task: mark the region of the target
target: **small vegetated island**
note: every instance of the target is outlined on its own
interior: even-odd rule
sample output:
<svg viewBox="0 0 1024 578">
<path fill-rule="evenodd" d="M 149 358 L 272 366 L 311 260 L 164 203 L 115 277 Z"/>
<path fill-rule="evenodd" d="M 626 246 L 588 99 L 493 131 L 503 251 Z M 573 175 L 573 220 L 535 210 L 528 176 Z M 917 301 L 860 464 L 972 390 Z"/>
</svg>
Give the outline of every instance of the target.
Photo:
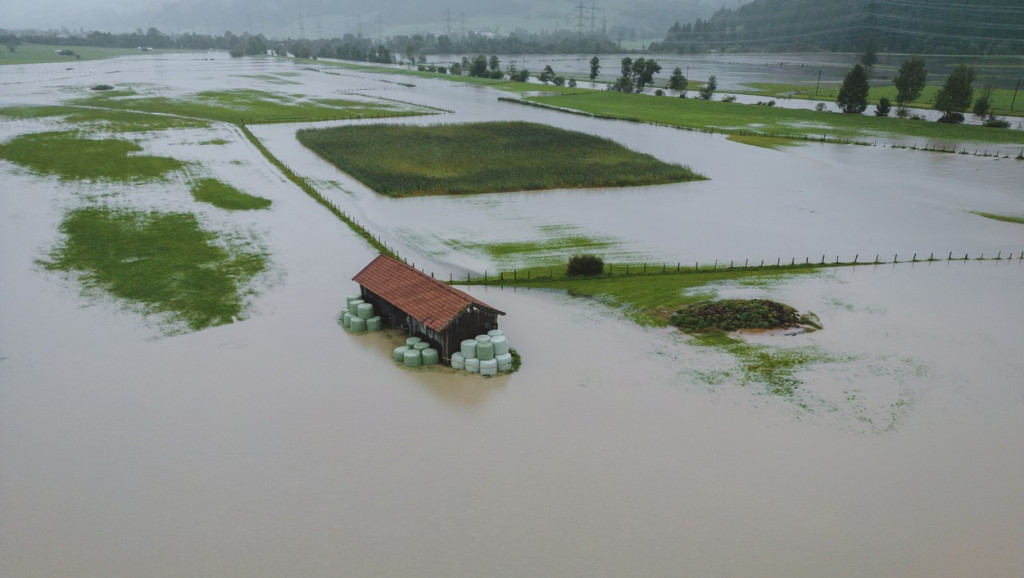
<svg viewBox="0 0 1024 578">
<path fill-rule="evenodd" d="M 464 194 L 561 188 L 590 188 L 652 185 L 705 179 L 687 167 L 663 162 L 650 155 L 638 153 L 607 139 L 539 124 L 520 122 L 491 122 L 432 126 L 371 125 L 299 130 L 298 140 L 322 157 L 380 194 L 395 197 L 443 194 Z"/>
<path fill-rule="evenodd" d="M 707 301 L 686 305 L 670 316 L 669 323 L 688 333 L 701 333 L 743 330 L 792 328 L 793 327 L 820 329 L 821 325 L 813 314 L 802 315 L 788 305 L 765 299 L 731 299 L 725 300 Z"/>
</svg>

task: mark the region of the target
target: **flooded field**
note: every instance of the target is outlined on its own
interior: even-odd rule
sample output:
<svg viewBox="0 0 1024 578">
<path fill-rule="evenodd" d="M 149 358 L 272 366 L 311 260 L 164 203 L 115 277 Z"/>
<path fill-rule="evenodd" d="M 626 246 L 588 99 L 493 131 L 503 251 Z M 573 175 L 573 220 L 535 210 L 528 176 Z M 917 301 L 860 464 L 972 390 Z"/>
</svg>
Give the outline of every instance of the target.
<svg viewBox="0 0 1024 578">
<path fill-rule="evenodd" d="M 387 335 L 349 335 L 335 322 L 356 273 L 375 256 L 363 241 L 283 176 L 231 125 L 171 130 L 144 135 L 145 151 L 195 163 L 192 169 L 274 202 L 269 210 L 240 215 L 193 207 L 203 225 L 256 239 L 271 262 L 244 321 L 173 336 L 120 302 L 83 294 L 73 281 L 46 271 L 38 262 L 59 240 L 58 226 L 67 210 L 95 200 L 176 211 L 192 202 L 181 182 L 108 185 L 34 175 L 0 160 L 0 575 L 7 576 L 701 576 L 1019 576 L 1024 574 L 1020 537 L 1024 532 L 1024 432 L 1022 260 L 946 261 L 835 269 L 770 283 L 717 285 L 720 296 L 771 297 L 820 316 L 825 330 L 803 335 L 751 335 L 750 343 L 811 352 L 818 361 L 799 370 L 793 395 L 772 395 L 728 354 L 670 330 L 637 327 L 619 311 L 552 291 L 472 287 L 466 290 L 508 314 L 499 323 L 525 360 L 519 373 L 495 378 L 396 367 Z M 431 123 L 522 119 L 596 134 L 704 173 L 706 182 L 633 189 L 577 190 L 402 199 L 381 198 L 297 145 L 294 125 L 255 125 L 250 128 L 271 152 L 416 265 L 440 276 L 515 267 L 564 257 L 563 237 L 601 240 L 611 261 L 675 262 L 852 257 L 1017 253 L 1024 250 L 1024 226 L 979 217 L 969 211 L 1024 214 L 1024 163 L 870 147 L 813 145 L 776 151 L 735 144 L 724 137 L 572 116 L 499 102 L 492 89 L 211 54 L 130 58 L 62 66 L 0 67 L 0 106 L 60 103 L 101 82 L 166 96 L 246 87 L 323 98 L 355 93 L 455 111 L 447 114 L 372 122 Z M 59 124 L 52 120 L 0 118 L 0 143 Z M 551 248 L 518 257 L 496 256 L 486 245 L 551 239 Z"/>
</svg>

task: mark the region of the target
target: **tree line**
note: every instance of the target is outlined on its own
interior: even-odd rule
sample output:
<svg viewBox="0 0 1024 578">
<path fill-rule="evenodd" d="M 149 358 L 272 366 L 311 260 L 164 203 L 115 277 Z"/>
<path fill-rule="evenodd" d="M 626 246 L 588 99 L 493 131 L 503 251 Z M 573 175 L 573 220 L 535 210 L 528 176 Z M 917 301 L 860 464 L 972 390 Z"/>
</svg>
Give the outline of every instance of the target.
<svg viewBox="0 0 1024 578">
<path fill-rule="evenodd" d="M 976 54 L 1003 55 L 1024 53 L 1024 4 L 1019 0 L 962 0 L 958 2 L 932 2 L 925 0 L 754 0 L 735 9 L 722 8 L 709 19 L 683 24 L 677 22 L 670 27 L 662 41 L 651 45 L 649 51 L 667 53 L 696 53 L 710 51 L 862 51 L 870 40 L 878 51 L 920 54 Z"/>
</svg>

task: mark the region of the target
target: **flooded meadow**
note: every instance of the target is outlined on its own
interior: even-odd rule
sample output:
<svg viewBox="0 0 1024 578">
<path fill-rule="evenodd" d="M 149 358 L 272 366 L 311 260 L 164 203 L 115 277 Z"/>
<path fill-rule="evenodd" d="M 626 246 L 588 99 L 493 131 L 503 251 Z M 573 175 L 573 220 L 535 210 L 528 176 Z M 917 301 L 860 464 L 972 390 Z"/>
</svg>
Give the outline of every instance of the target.
<svg viewBox="0 0 1024 578">
<path fill-rule="evenodd" d="M 871 146 L 815 144 L 772 150 L 731 142 L 724 136 L 572 115 L 502 102 L 493 88 L 272 59 L 233 59 L 212 53 L 143 56 L 74 64 L 0 67 L 0 108 L 57 105 L 82 97 L 101 82 L 145 96 L 187 100 L 202 91 L 256 90 L 299 101 L 359 100 L 429 115 L 247 126 L 273 156 L 415 266 L 442 279 L 558 262 L 583 249 L 634 264 L 880 260 L 885 264 L 838 268 L 756 282 L 725 282 L 701 289 L 722 297 L 767 297 L 818 315 L 823 331 L 745 334 L 743 355 L 703 344 L 677 330 L 638 326 L 625 311 L 553 290 L 470 286 L 463 289 L 505 313 L 499 324 L 524 359 L 518 373 L 490 378 L 427 368 L 410 370 L 392 362 L 393 334 L 350 335 L 336 321 L 356 275 L 377 253 L 289 179 L 228 122 L 131 133 L 146 154 L 178 159 L 186 168 L 143 183 L 61 179 L 0 158 L 0 574 L 4 576 L 807 576 L 1019 576 L 1024 574 L 1024 453 L 1023 323 L 1024 260 L 1024 226 L 972 214 L 1024 215 L 1024 162 Z M 297 128 L 362 123 L 444 124 L 479 121 L 529 121 L 597 135 L 706 175 L 706 181 L 647 187 L 540 191 L 395 199 L 382 197 L 302 147 L 295 138 Z M 84 205 L 193 213 L 201 227 L 266 254 L 266 268 L 246 287 L 244 316 L 200 331 L 169 330 L 165 319 L 45 267 L 67 214 Z M 259 211 L 227 211 L 193 200 L 188 187 L 196 179 L 214 179 L 273 203 Z M 0 116 L 0 146 L 22 135 L 69 129 L 61 118 Z M 771 376 L 756 364 L 765 355 L 805 360 Z M 109 137 L 111 126 L 77 127 Z"/>
</svg>

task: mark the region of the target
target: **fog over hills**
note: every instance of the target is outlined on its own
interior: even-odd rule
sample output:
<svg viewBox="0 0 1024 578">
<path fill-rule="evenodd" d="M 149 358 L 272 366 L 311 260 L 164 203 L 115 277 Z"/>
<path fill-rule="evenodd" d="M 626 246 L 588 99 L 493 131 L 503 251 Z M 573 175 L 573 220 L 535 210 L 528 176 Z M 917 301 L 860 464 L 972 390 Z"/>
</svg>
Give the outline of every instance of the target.
<svg viewBox="0 0 1024 578">
<path fill-rule="evenodd" d="M 747 0 L 582 0 L 447 0 L 440 2 L 422 2 L 414 0 L 298 0 L 291 2 L 271 0 L 6 0 L 0 8 L 0 29 L 15 30 L 30 29 L 83 31 L 126 32 L 153 27 L 170 34 L 187 32 L 219 34 L 225 31 L 261 33 L 269 37 L 314 38 L 340 37 L 347 33 L 371 37 L 419 33 L 457 33 L 464 30 L 505 34 L 517 29 L 533 32 L 561 30 L 607 31 L 609 36 L 634 40 L 661 39 L 672 22 L 707 18 L 724 6 L 737 7 Z"/>
</svg>

